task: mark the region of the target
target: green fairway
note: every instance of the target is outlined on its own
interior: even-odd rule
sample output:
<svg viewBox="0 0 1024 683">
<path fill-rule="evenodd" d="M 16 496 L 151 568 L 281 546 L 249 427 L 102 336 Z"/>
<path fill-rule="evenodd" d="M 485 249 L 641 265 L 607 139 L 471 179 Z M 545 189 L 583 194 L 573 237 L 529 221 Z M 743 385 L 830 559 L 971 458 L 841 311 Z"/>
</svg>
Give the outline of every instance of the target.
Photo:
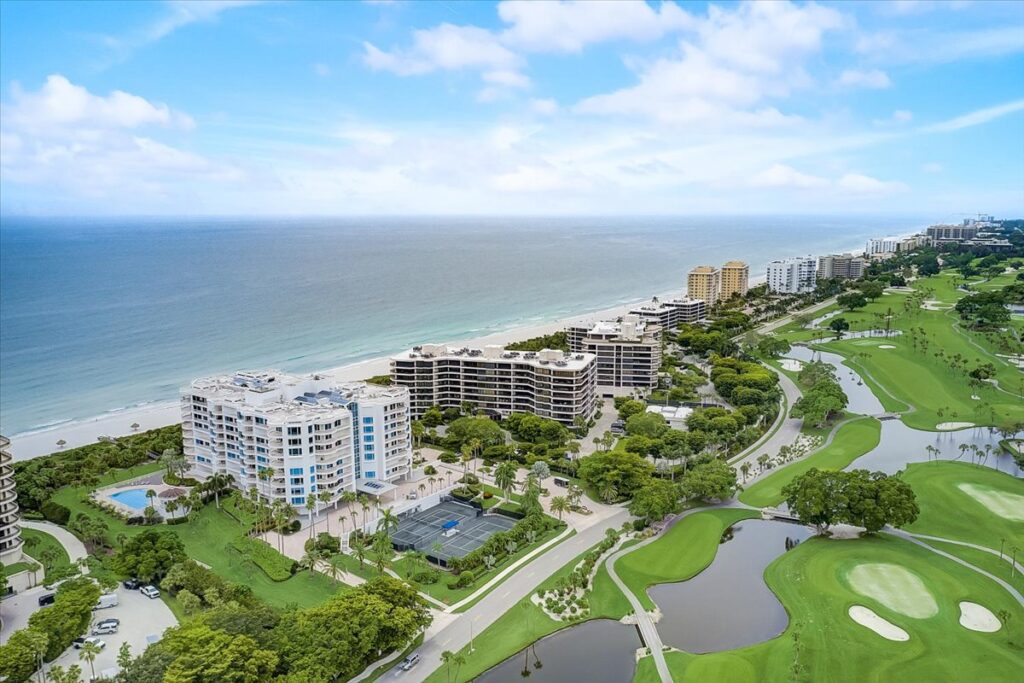
<svg viewBox="0 0 1024 683">
<path fill-rule="evenodd" d="M 574 624 L 554 621 L 527 597 L 514 605 L 490 626 L 475 637 L 473 653 L 469 653 L 468 645 L 459 652 L 466 657 L 466 664 L 459 669 L 458 678 L 452 677 L 451 683 L 462 683 L 472 680 L 488 669 L 496 665 L 538 639 Z M 611 580 L 602 561 L 595 576 L 592 590 L 587 596 L 590 607 L 589 619 L 603 618 L 620 619 L 631 611 L 628 601 Z M 571 573 L 584 557 L 585 551 L 540 583 L 537 590 L 554 588 L 560 578 Z M 449 683 L 445 667 L 436 670 L 426 679 L 427 683 Z"/>
<path fill-rule="evenodd" d="M 1024 552 L 1024 522 L 1019 518 L 1024 511 L 1024 482 L 1008 474 L 998 472 L 990 468 L 963 462 L 937 462 L 911 464 L 902 478 L 914 489 L 920 510 L 918 520 L 907 527 L 907 531 L 967 542 L 998 550 L 1005 539 L 1005 549 L 1015 545 Z M 1000 507 L 999 503 L 1008 499 L 1011 503 L 1010 508 Z M 1019 507 L 1011 504 L 1015 501 L 1019 501 Z"/>
<path fill-rule="evenodd" d="M 1012 555 L 1008 548 L 1004 559 L 985 551 L 956 544 L 928 540 L 924 540 L 927 544 L 962 559 L 979 568 L 984 570 L 1008 583 L 1020 592 L 1024 594 L 1024 574 L 1020 571 L 1013 571 L 1009 559 Z M 1021 563 L 1024 556 L 1024 547 L 1018 551 L 1017 562 Z"/>
<path fill-rule="evenodd" d="M 904 681 L 928 683 L 953 680 L 1008 681 L 1019 678 L 1024 644 L 1024 611 L 1002 587 L 973 571 L 902 540 L 883 535 L 850 541 L 813 539 L 784 554 L 769 566 L 764 577 L 790 613 L 791 623 L 782 635 L 764 643 L 736 650 L 702 655 L 674 652 L 665 655 L 676 682 L 719 681 L 740 682 L 800 680 L 860 683 L 864 681 Z M 938 612 L 925 618 L 911 618 L 889 609 L 883 604 L 853 591 L 845 578 L 851 570 L 866 563 L 900 566 L 915 575 L 935 598 Z M 1011 617 L 996 633 L 972 632 L 959 624 L 961 600 L 978 603 L 997 613 L 1005 609 Z M 890 641 L 849 619 L 848 608 L 861 604 L 909 633 L 907 642 Z M 658 680 L 652 661 L 640 661 L 635 682 L 652 683 Z"/>
<path fill-rule="evenodd" d="M 866 417 L 851 421 L 841 426 L 830 444 L 802 460 L 791 463 L 753 484 L 739 496 L 741 502 L 758 507 L 765 507 L 777 505 L 783 500 L 781 492 L 782 488 L 795 478 L 813 468 L 828 470 L 839 470 L 845 468 L 857 458 L 875 448 L 880 441 L 881 423 L 874 418 Z"/>
<path fill-rule="evenodd" d="M 658 540 L 624 556 L 616 563 L 616 572 L 622 580 L 648 610 L 654 609 L 655 605 L 646 592 L 646 588 L 654 584 L 686 580 L 699 573 L 713 561 L 723 532 L 738 521 L 759 516 L 756 511 L 740 509 L 715 509 L 692 514 L 675 524 Z"/>
</svg>

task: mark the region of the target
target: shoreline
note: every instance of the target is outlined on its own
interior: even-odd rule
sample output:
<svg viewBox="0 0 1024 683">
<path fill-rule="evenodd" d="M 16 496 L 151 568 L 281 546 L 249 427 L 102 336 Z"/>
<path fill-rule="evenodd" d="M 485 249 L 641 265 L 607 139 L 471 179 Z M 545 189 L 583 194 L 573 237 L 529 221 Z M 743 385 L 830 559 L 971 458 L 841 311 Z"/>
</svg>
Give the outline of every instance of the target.
<svg viewBox="0 0 1024 683">
<path fill-rule="evenodd" d="M 167 400 L 108 412 L 97 416 L 64 422 L 11 435 L 8 450 L 14 461 L 26 460 L 97 442 L 100 436 L 118 437 L 132 434 L 131 424 L 138 423 L 138 432 L 180 423 L 180 409 L 178 400 Z M 416 343 L 444 343 L 448 345 L 482 346 L 492 344 L 502 345 L 563 330 L 569 324 L 618 316 L 651 299 L 644 298 L 611 307 L 567 316 L 549 321 L 509 328 L 474 338 L 441 341 L 425 339 Z M 337 382 L 361 381 L 375 375 L 388 374 L 390 370 L 390 353 L 332 368 L 313 371 L 317 374 L 327 375 Z M 679 297 L 682 289 L 653 296 L 662 299 Z M 751 285 L 757 284 L 763 277 L 751 277 Z M 62 439 L 66 442 L 63 448 L 57 448 L 56 442 Z"/>
</svg>

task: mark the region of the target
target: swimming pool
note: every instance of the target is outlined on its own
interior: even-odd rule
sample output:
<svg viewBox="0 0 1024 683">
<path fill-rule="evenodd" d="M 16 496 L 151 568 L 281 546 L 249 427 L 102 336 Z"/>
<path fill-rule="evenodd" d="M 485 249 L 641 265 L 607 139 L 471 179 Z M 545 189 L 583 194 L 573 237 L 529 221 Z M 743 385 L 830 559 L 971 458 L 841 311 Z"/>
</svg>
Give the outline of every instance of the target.
<svg viewBox="0 0 1024 683">
<path fill-rule="evenodd" d="M 131 489 L 120 491 L 110 494 L 110 498 L 122 504 L 137 510 L 143 510 L 149 505 L 149 501 L 146 496 L 146 489 Z"/>
</svg>

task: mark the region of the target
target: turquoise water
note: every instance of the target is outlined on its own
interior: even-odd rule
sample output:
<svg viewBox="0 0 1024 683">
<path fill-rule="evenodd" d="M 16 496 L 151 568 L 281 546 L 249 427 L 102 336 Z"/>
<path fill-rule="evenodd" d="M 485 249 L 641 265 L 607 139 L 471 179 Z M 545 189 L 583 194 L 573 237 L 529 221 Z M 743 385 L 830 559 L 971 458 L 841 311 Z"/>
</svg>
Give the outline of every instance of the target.
<svg viewBox="0 0 1024 683">
<path fill-rule="evenodd" d="M 141 510 L 145 509 L 149 504 L 146 494 L 146 489 L 130 489 L 122 491 L 116 492 L 109 496 L 118 502 L 134 509 Z"/>
<path fill-rule="evenodd" d="M 122 219 L 112 220 L 0 218 L 0 432 L 9 435 L 148 402 L 174 400 L 179 387 L 198 376 L 244 368 L 272 367 L 299 372 L 333 367 L 432 341 L 454 340 L 599 309 L 685 288 L 685 274 L 693 265 L 745 258 L 756 275 L 771 258 L 862 247 L 869 236 L 907 232 L 925 225 L 928 220 L 909 218 L 766 217 L 602 218 L 403 218 L 272 220 Z"/>
</svg>

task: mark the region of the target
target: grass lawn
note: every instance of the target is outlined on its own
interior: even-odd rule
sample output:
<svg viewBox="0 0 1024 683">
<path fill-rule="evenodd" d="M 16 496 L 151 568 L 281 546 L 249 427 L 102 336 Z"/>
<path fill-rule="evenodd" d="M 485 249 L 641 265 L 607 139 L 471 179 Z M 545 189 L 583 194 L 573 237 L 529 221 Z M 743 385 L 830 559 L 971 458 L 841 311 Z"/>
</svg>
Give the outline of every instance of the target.
<svg viewBox="0 0 1024 683">
<path fill-rule="evenodd" d="M 29 569 L 30 565 L 26 562 L 19 562 L 6 565 L 3 565 L 3 569 L 5 576 L 10 576 Z"/>
<path fill-rule="evenodd" d="M 782 501 L 781 489 L 798 476 L 813 468 L 832 470 L 843 469 L 857 458 L 875 448 L 880 441 L 881 425 L 879 421 L 870 417 L 863 417 L 849 422 L 841 426 L 833 440 L 829 445 L 802 459 L 784 466 L 753 484 L 739 496 L 740 502 L 759 507 L 775 506 Z"/>
<path fill-rule="evenodd" d="M 1010 563 L 1006 560 L 1002 560 L 997 556 L 981 550 L 950 543 L 926 540 L 927 544 L 964 560 L 979 568 L 984 570 L 1005 581 L 1022 593 L 1024 593 L 1024 574 L 1020 571 L 1013 572 Z M 1024 547 L 1017 552 L 1018 565 L 1024 557 Z M 1011 553 L 1007 549 L 1006 557 L 1011 557 Z"/>
<path fill-rule="evenodd" d="M 836 541 L 817 538 L 804 542 L 769 565 L 764 578 L 791 615 L 790 625 L 780 637 L 747 648 L 702 655 L 674 652 L 665 655 L 675 681 L 682 683 L 715 680 L 736 682 L 793 680 L 794 660 L 800 668 L 799 680 L 861 683 L 865 681 L 893 681 L 924 682 L 961 680 L 1006 681 L 1019 679 L 1024 643 L 1024 610 L 1000 586 L 971 570 L 900 539 L 883 535 L 863 539 Z M 843 577 L 860 563 L 895 564 L 917 575 L 938 604 L 937 614 L 919 619 L 904 616 L 873 599 L 854 592 Z M 1007 609 L 1011 618 L 996 633 L 980 633 L 961 627 L 958 603 L 963 600 L 979 603 L 994 612 Z M 908 632 L 911 640 L 904 642 L 889 641 L 849 619 L 847 609 L 854 604 L 865 606 Z M 658 681 L 652 661 L 642 660 L 634 681 L 645 683 Z M 793 633 L 799 633 L 799 652 L 794 644 Z"/>
<path fill-rule="evenodd" d="M 71 564 L 70 558 L 63 546 L 55 537 L 45 532 L 34 529 L 24 528 L 21 534 L 24 541 L 23 552 L 44 566 L 48 574 L 55 567 L 63 567 Z M 43 562 L 42 557 L 47 550 L 52 550 L 58 559 L 51 565 Z"/>
<path fill-rule="evenodd" d="M 646 591 L 647 587 L 654 584 L 686 580 L 697 574 L 709 565 L 715 557 L 723 532 L 730 526 L 738 521 L 759 516 L 756 511 L 739 509 L 718 509 L 692 514 L 675 524 L 660 539 L 622 557 L 616 564 L 616 573 L 649 611 L 655 606 Z"/>
<path fill-rule="evenodd" d="M 1024 481 L 986 467 L 962 462 L 936 461 L 937 462 L 911 464 L 902 478 L 914 489 L 920 510 L 918 520 L 906 527 L 907 531 L 968 542 L 998 550 L 1003 539 L 1008 550 L 1013 544 L 1021 549 L 1020 556 L 1024 556 Z M 1000 504 L 1009 505 L 1000 515 Z"/>
<path fill-rule="evenodd" d="M 574 624 L 553 621 L 540 608 L 533 604 L 528 595 L 511 608 L 489 627 L 474 638 L 474 652 L 470 654 L 467 646 L 460 651 L 466 658 L 466 664 L 459 669 L 458 683 L 472 680 L 488 669 L 496 665 L 538 639 Z M 588 596 L 591 610 L 589 619 L 600 618 L 620 619 L 631 611 L 624 595 L 615 587 L 602 564 L 595 576 L 593 589 Z M 558 579 L 571 573 L 585 555 L 587 550 L 566 564 L 540 584 L 537 591 L 555 587 Z M 427 683 L 448 683 L 447 671 L 442 667 L 435 671 L 426 679 Z"/>
</svg>

